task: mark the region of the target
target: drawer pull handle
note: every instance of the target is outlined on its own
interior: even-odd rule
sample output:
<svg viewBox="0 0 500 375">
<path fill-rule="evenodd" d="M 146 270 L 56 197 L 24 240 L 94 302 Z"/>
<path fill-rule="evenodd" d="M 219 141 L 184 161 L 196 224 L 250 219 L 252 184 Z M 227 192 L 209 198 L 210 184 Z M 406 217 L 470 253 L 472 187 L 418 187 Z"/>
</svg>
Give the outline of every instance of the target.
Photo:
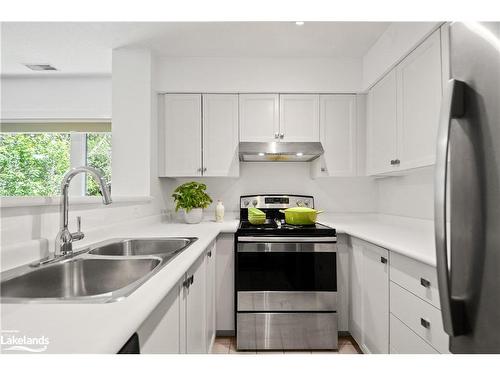
<svg viewBox="0 0 500 375">
<path fill-rule="evenodd" d="M 420 321 L 420 323 L 424 328 L 429 329 L 430 327 L 430 322 L 423 318 L 421 318 Z"/>
<path fill-rule="evenodd" d="M 381 263 L 386 264 L 387 264 L 387 258 L 383 257 L 380 258 Z"/>
<path fill-rule="evenodd" d="M 212 251 L 211 250 L 207 252 L 207 256 L 210 257 L 212 256 Z"/>
<path fill-rule="evenodd" d="M 427 280 L 423 278 L 420 278 L 420 283 L 423 287 L 428 288 L 429 288 L 431 284 L 430 281 Z"/>
</svg>

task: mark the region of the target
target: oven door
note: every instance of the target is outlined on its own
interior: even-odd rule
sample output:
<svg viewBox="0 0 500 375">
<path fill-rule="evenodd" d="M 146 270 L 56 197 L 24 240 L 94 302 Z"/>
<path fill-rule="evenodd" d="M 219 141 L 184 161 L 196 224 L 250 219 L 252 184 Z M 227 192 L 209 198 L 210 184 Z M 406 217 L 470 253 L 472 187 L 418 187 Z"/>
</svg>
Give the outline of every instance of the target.
<svg viewBox="0 0 500 375">
<path fill-rule="evenodd" d="M 239 295 L 248 295 L 250 291 L 254 295 L 261 295 L 264 291 L 268 295 L 267 299 L 261 296 L 255 297 L 255 300 L 269 301 L 269 296 L 282 297 L 284 293 L 289 295 L 298 300 L 304 298 L 308 301 L 318 300 L 318 310 L 332 310 L 332 306 L 326 302 L 327 308 L 319 301 L 321 295 L 327 295 L 337 291 L 336 260 L 336 243 L 296 242 L 237 242 L 237 258 L 236 289 Z M 295 292 L 307 292 L 308 296 L 301 298 L 300 293 Z M 294 305 L 289 308 L 295 311 Z"/>
</svg>

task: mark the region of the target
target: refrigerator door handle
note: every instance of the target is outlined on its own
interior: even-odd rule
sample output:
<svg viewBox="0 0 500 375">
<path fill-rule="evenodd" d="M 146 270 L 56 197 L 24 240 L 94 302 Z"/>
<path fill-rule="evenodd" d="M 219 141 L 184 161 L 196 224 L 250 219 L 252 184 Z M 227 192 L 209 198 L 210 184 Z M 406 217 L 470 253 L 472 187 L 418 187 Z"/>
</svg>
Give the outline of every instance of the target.
<svg viewBox="0 0 500 375">
<path fill-rule="evenodd" d="M 436 156 L 435 177 L 434 217 L 435 221 L 435 238 L 438 284 L 443 322 L 444 329 L 447 334 L 451 336 L 456 336 L 462 334 L 462 327 L 458 322 L 462 319 L 456 315 L 460 313 L 458 307 L 452 299 L 449 276 L 448 259 L 447 232 L 447 191 L 448 159 L 451 119 L 463 116 L 464 112 L 464 89 L 465 83 L 451 78 L 446 85 L 441 107 L 438 132 Z"/>
</svg>

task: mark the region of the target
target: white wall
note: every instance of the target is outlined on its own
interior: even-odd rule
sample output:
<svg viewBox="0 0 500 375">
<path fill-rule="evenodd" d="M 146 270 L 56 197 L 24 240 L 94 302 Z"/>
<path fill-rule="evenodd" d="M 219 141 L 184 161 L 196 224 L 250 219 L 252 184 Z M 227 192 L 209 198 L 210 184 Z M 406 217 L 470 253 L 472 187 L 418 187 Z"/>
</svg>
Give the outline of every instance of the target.
<svg viewBox="0 0 500 375">
<path fill-rule="evenodd" d="M 361 87 L 361 78 L 362 64 L 361 59 L 304 58 L 158 58 L 158 74 L 153 87 L 158 91 L 181 92 L 333 92 L 350 93 L 359 91 Z"/>
<path fill-rule="evenodd" d="M 41 238 L 48 238 L 51 251 L 53 250 L 54 240 L 59 228 L 60 223 L 59 206 L 51 206 L 17 207 L 2 207 L 0 220 L 1 234 L 1 246 L 9 245 Z M 82 231 L 87 234 L 85 241 L 89 243 L 96 242 L 88 232 L 93 229 L 117 223 L 158 213 L 157 202 L 140 203 L 134 202 L 126 203 L 114 202 L 107 207 L 101 204 L 77 205 L 72 205 L 70 196 L 70 207 L 69 226 L 71 231 L 76 231 L 76 216 L 82 216 Z"/>
<path fill-rule="evenodd" d="M 63 77 L 16 77 L 2 76 L 1 81 L 1 119 L 111 119 L 111 76 Z"/>
<path fill-rule="evenodd" d="M 426 167 L 413 170 L 408 172 L 403 176 L 383 178 L 376 180 L 378 191 L 378 206 L 377 210 L 379 213 L 413 217 L 432 220 L 433 218 L 434 171 L 434 167 Z"/>
<path fill-rule="evenodd" d="M 375 212 L 377 208 L 377 189 L 373 179 L 366 177 L 326 178 L 310 179 L 310 163 L 240 163 L 240 178 L 181 178 L 173 179 L 169 190 L 164 190 L 168 208 L 173 208 L 173 201 L 170 197 L 173 189 L 184 182 L 193 181 L 201 181 L 207 184 L 207 191 L 214 201 L 209 210 L 213 210 L 215 204 L 218 199 L 222 200 L 227 211 L 239 211 L 239 196 L 249 194 L 276 193 L 303 194 L 313 195 L 315 199 L 315 205 L 320 209 L 335 213 L 356 212 Z"/>
<path fill-rule="evenodd" d="M 150 50 L 140 49 L 114 49 L 112 66 L 113 72 L 112 85 L 113 91 L 112 152 L 113 192 L 118 195 L 126 195 L 149 196 L 150 192 L 151 173 L 157 173 L 151 170 L 151 138 L 153 97 L 151 92 L 152 70 L 152 58 Z"/>
<path fill-rule="evenodd" d="M 362 85 L 363 91 L 367 89 L 377 81 L 433 31 L 442 23 L 439 22 L 396 22 L 391 24 L 364 56 L 362 67 Z"/>
</svg>

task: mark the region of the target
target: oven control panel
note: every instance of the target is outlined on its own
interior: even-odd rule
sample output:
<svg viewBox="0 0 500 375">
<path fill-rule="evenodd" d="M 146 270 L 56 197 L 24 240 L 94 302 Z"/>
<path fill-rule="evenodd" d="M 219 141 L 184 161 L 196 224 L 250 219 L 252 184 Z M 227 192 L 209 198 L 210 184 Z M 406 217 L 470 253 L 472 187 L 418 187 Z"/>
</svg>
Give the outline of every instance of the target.
<svg viewBox="0 0 500 375">
<path fill-rule="evenodd" d="M 261 209 L 284 209 L 292 207 L 307 207 L 314 208 L 314 200 L 312 196 L 298 195 L 257 195 L 253 196 L 244 196 L 240 197 L 240 207 L 241 209 L 253 207 Z"/>
</svg>

